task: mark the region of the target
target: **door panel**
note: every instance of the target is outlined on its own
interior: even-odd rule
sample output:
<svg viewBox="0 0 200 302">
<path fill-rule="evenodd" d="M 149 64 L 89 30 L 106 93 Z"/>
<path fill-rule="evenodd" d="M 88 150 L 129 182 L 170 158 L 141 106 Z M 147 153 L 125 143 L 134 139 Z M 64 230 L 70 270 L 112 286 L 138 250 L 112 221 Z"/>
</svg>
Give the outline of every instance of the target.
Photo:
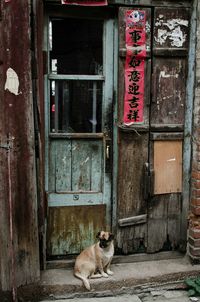
<svg viewBox="0 0 200 302">
<path fill-rule="evenodd" d="M 54 160 L 55 160 L 54 164 L 55 168 L 55 181 L 54 179 L 55 187 L 55 192 L 59 192 L 70 191 L 71 189 L 71 177 L 72 171 L 71 150 L 71 142 L 62 140 L 57 140 L 59 141 L 54 142 L 55 154 Z"/>
<path fill-rule="evenodd" d="M 151 106 L 151 124 L 164 125 L 173 124 L 171 125 L 179 124 L 183 124 L 184 120 L 185 99 L 186 83 L 186 58 L 168 57 L 155 57 L 153 63 L 154 63 L 153 72 L 153 81 L 152 85 L 153 91 L 153 96 Z"/>
<path fill-rule="evenodd" d="M 169 141 L 154 141 L 153 152 L 154 152 L 154 156 L 153 160 L 154 164 L 154 188 L 153 193 L 154 195 L 161 194 L 171 193 L 182 192 L 182 141 Z"/>
<path fill-rule="evenodd" d="M 134 132 L 132 133 L 120 134 L 119 155 L 119 167 L 118 194 L 118 221 L 120 225 L 120 220 L 124 220 L 126 222 L 121 227 L 118 234 L 118 251 L 126 254 L 142 251 L 140 252 L 145 252 L 144 246 L 146 246 L 147 232 L 147 228 L 145 214 L 147 214 L 147 202 L 144 196 L 144 162 L 148 162 L 148 133 L 144 133 L 139 135 Z M 142 214 L 144 220 L 139 220 L 139 224 L 137 219 Z M 143 244 L 143 251 L 141 249 Z M 127 222 L 131 220 L 128 224 Z"/>
<path fill-rule="evenodd" d="M 190 10 L 186 8 L 165 8 L 167 7 L 161 8 L 155 8 L 154 19 L 154 49 L 157 49 L 157 53 L 160 51 L 165 51 L 169 52 L 175 50 L 185 50 L 187 51 L 189 43 L 189 18 Z"/>
<path fill-rule="evenodd" d="M 111 227 L 111 199 L 112 147 L 112 121 L 113 71 L 113 20 L 104 20 L 102 14 L 100 20 L 84 19 L 84 13 L 81 19 L 71 15 L 71 18 L 50 18 L 49 29 L 49 47 L 50 69 L 48 79 L 49 95 L 47 103 L 47 111 L 49 115 L 49 122 L 47 130 L 46 128 L 49 160 L 47 167 L 48 182 L 47 193 L 49 211 L 47 229 L 47 251 L 48 257 L 80 253 L 82 249 L 94 243 L 98 231 L 105 227 L 108 231 Z M 63 32 L 63 39 L 59 38 Z"/>
<path fill-rule="evenodd" d="M 55 192 L 88 191 L 94 191 L 98 192 L 102 191 L 103 158 L 103 142 L 100 140 L 94 141 L 76 140 L 72 140 L 59 139 L 51 142 L 50 163 L 50 167 L 51 175 L 50 179 L 51 183 L 55 184 Z"/>
<path fill-rule="evenodd" d="M 148 212 L 148 232 L 147 253 L 151 253 L 161 251 L 167 251 L 176 250 L 180 248 L 180 234 L 181 206 L 182 200 L 180 192 L 179 194 L 171 194 L 155 195 L 149 199 Z"/>
<path fill-rule="evenodd" d="M 189 41 L 189 10 L 184 8 L 179 9 L 155 7 L 151 9 L 138 8 L 134 7 L 124 7 L 119 9 L 119 105 L 118 109 L 119 127 L 119 142 L 118 146 L 119 162 L 118 187 L 118 220 L 117 243 L 118 251 L 126 254 L 130 253 L 145 252 L 152 253 L 167 250 L 176 250 L 181 247 L 180 236 L 182 200 L 182 153 L 186 90 L 187 68 L 187 57 Z M 139 124 L 132 124 L 128 126 L 123 123 L 124 97 L 125 93 L 124 72 L 126 59 L 125 34 L 127 10 L 146 12 L 147 21 L 146 26 L 146 54 L 144 79 L 145 83 L 144 114 L 144 121 Z M 133 56 L 138 47 L 137 43 L 132 47 Z M 137 35 L 135 25 L 133 35 Z M 151 15 L 154 18 L 151 23 Z"/>
<path fill-rule="evenodd" d="M 103 169 L 102 162 L 102 154 L 103 156 L 102 147 L 102 141 L 91 142 L 85 141 L 86 142 L 78 141 L 72 142 L 72 191 L 101 191 L 102 187 L 102 174 Z"/>
<path fill-rule="evenodd" d="M 124 7 L 119 9 L 119 72 L 118 95 L 118 117 L 119 121 L 118 152 L 118 163 L 119 167 L 118 174 L 118 211 L 117 216 L 118 220 L 117 241 L 117 245 L 116 252 L 125 254 L 145 252 L 147 244 L 147 201 L 145 197 L 145 180 L 144 165 L 148 162 L 149 130 L 149 115 L 150 93 L 150 87 L 145 83 L 149 83 L 151 78 L 151 18 L 151 9 L 134 7 Z M 144 90 L 144 101 L 143 122 L 129 126 L 123 125 L 124 107 L 125 84 L 126 46 L 126 21 L 127 11 L 137 15 L 139 10 L 146 17 L 145 36 L 145 46 L 146 56 L 144 59 L 144 75 L 142 72 L 139 77 L 144 76 L 145 89 Z M 138 48 L 132 45 L 133 59 Z M 140 71 L 139 68 L 136 72 Z"/>
<path fill-rule="evenodd" d="M 170 8 L 155 8 L 153 46 L 153 65 L 152 88 L 152 99 L 150 111 L 150 119 L 151 139 L 149 151 L 149 160 L 151 180 L 151 196 L 149 197 L 148 210 L 149 217 L 148 222 L 148 239 L 147 252 L 156 252 L 166 250 L 179 250 L 183 244 L 180 240 L 181 217 L 182 203 L 182 157 L 183 135 L 185 110 L 186 92 L 187 64 L 187 57 L 189 41 L 189 10 L 182 8 L 178 9 Z"/>
<path fill-rule="evenodd" d="M 75 254 L 91 244 L 95 239 L 95 233 L 96 235 L 100 229 L 105 229 L 106 205 L 101 204 L 93 206 L 92 205 L 86 206 L 56 207 L 50 207 L 49 209 L 48 218 L 47 249 L 47 256 L 51 257 L 50 256 Z"/>
</svg>

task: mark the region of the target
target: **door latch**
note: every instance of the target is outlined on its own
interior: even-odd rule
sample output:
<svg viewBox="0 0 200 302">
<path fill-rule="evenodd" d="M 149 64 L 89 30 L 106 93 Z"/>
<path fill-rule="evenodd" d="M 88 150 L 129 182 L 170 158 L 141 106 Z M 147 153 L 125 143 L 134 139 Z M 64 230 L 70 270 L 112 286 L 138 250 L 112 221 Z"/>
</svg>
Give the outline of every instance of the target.
<svg viewBox="0 0 200 302">
<path fill-rule="evenodd" d="M 106 173 L 109 173 L 111 170 L 111 140 L 106 140 L 105 145 L 105 169 Z"/>
<path fill-rule="evenodd" d="M 110 145 L 107 145 L 106 148 L 106 159 L 109 159 L 110 157 Z"/>
<path fill-rule="evenodd" d="M 150 197 L 148 196 L 153 196 L 154 194 L 154 170 L 150 168 L 150 164 L 146 162 L 144 165 L 144 200 L 146 200 Z"/>
</svg>

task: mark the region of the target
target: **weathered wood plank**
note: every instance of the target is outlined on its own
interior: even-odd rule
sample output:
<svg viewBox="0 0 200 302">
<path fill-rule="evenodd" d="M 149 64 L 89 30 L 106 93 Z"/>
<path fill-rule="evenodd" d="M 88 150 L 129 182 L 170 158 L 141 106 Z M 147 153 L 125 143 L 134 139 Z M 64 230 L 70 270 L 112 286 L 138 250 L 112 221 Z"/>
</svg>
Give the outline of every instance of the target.
<svg viewBox="0 0 200 302">
<path fill-rule="evenodd" d="M 68 194 L 64 193 L 58 193 L 60 194 L 54 193 L 49 193 L 47 194 L 48 204 L 49 207 L 62 206 L 69 206 L 86 205 L 101 204 L 106 201 L 105 200 L 103 197 L 103 195 L 100 191 L 100 193 L 94 192 L 96 193 L 91 192 L 85 193 L 81 192 L 79 195 L 79 192 L 68 192 Z"/>
<path fill-rule="evenodd" d="M 154 132 L 153 134 L 151 131 L 150 135 L 151 139 L 155 141 L 156 140 L 162 141 L 163 140 L 177 140 L 175 141 L 179 140 L 183 140 L 183 133 L 169 132 L 161 133 L 157 132 L 159 133 Z"/>
<path fill-rule="evenodd" d="M 180 236 L 181 232 L 180 233 L 181 227 L 181 215 L 182 215 L 181 211 L 181 207 L 182 199 L 181 194 L 172 194 L 169 199 L 168 202 L 168 223 L 167 221 L 168 227 L 167 232 L 169 235 L 170 243 L 171 241 L 172 250 L 182 249 Z"/>
<path fill-rule="evenodd" d="M 33 102 L 32 87 L 31 64 L 30 18 L 31 14 L 31 8 L 29 1 L 23 2 L 19 1 L 9 2 L 1 2 L 2 8 L 4 13 L 2 17 L 1 39 L 3 44 L 3 49 L 2 51 L 4 63 L 2 69 L 2 76 L 0 82 L 0 91 L 4 91 L 0 99 L 3 116 L 0 123 L 4 123 L 2 130 L 2 139 L 9 135 L 13 138 L 13 147 L 10 151 L 10 178 L 5 166 L 7 176 L 4 180 L 4 185 L 7 188 L 1 196 L 0 204 L 7 204 L 3 207 L 5 217 L 0 222 L 6 223 L 9 227 L 9 234 L 8 239 L 4 241 L 1 247 L 7 253 L 1 261 L 3 266 L 8 265 L 9 270 L 9 276 L 4 275 L 5 279 L 4 289 L 11 289 L 20 285 L 36 281 L 39 279 L 39 247 L 38 236 L 37 213 L 38 213 L 37 202 L 35 159 L 34 124 L 33 115 Z M 10 72 L 15 75 L 15 85 L 16 90 L 13 92 L 13 78 L 10 78 Z M 0 229 L 4 229 L 5 225 L 1 225 Z M 19 10 L 22 17 L 18 18 Z M 7 80 L 7 90 L 4 89 Z M 7 220 L 10 215 L 10 224 Z M 16 84 L 19 80 L 19 88 Z M 8 273 L 7 268 L 4 274 Z M 13 261 L 13 253 L 14 255 L 14 264 Z M 8 257 L 10 263 L 8 264 Z M 14 279 L 9 280 L 10 277 Z"/>
<path fill-rule="evenodd" d="M 76 140 L 72 142 L 72 191 L 100 191 L 102 183 L 102 141 L 88 141 Z"/>
<path fill-rule="evenodd" d="M 96 241 L 96 235 L 100 230 L 105 229 L 106 205 L 96 205 L 92 206 L 83 206 L 59 207 L 55 207 L 49 208 L 48 222 L 47 239 L 47 254 L 49 257 L 53 255 L 60 255 L 75 254 L 80 253 L 83 249 L 92 244 Z"/>
<path fill-rule="evenodd" d="M 142 188 L 144 173 L 144 163 L 148 161 L 148 134 L 140 134 L 132 133 L 130 134 L 124 133 L 120 134 L 119 149 L 119 162 L 118 195 L 118 211 L 119 219 L 135 215 L 145 214 L 146 208 L 146 203 L 143 197 L 143 186 Z"/>
<path fill-rule="evenodd" d="M 50 133 L 49 136 L 51 138 L 68 139 L 99 139 L 103 138 L 104 134 L 102 133 Z"/>
<path fill-rule="evenodd" d="M 49 145 L 49 171 L 48 186 L 48 190 L 51 192 L 55 192 L 56 190 L 56 143 L 55 141 L 51 141 Z"/>
<path fill-rule="evenodd" d="M 144 123 L 141 125 L 136 125 L 129 127 L 123 126 L 124 96 L 124 77 L 125 57 L 121 56 L 119 58 L 118 107 L 118 118 L 120 130 L 119 134 L 118 155 L 119 153 L 118 166 L 118 220 L 144 214 L 146 214 L 146 208 L 143 191 L 143 172 L 144 163 L 148 161 L 148 143 L 149 109 L 148 105 L 150 101 L 150 87 L 145 89 L 144 106 Z M 118 228 L 117 233 L 117 253 L 129 254 L 138 251 L 142 239 L 144 242 L 146 237 L 146 227 L 142 225 L 131 225 L 123 228 Z M 119 49 L 125 49 L 125 10 L 134 9 L 133 7 L 124 7 L 119 9 Z M 148 55 L 150 54 L 151 34 L 151 13 L 149 9 L 145 9 L 147 16 L 146 28 L 148 29 L 146 39 L 147 51 Z M 145 82 L 150 82 L 151 65 L 147 58 L 145 66 Z"/>
<path fill-rule="evenodd" d="M 56 192 L 60 192 L 71 191 L 71 187 L 72 167 L 72 162 L 71 155 L 72 145 L 71 141 L 62 140 L 58 140 L 54 142 L 54 146 L 56 147 L 56 151 L 55 166 L 56 166 L 55 170 L 56 176 L 55 174 Z M 50 173 L 51 177 L 53 176 Z"/>
<path fill-rule="evenodd" d="M 38 204 L 38 224 L 40 259 L 40 265 L 41 269 L 45 269 L 46 263 L 46 247 L 45 222 L 47 207 L 46 208 L 45 189 L 45 158 L 44 154 L 45 144 L 45 124 L 44 119 L 45 115 L 44 110 L 45 99 L 44 94 L 44 71 L 43 50 L 41 45 L 43 45 L 44 29 L 44 13 L 43 8 L 44 4 L 42 0 L 37 0 L 39 1 L 34 2 L 32 8 L 32 41 L 34 50 L 34 54 L 32 54 L 33 82 L 33 96 L 35 120 L 35 130 L 36 152 L 36 160 L 37 168 L 36 166 L 37 180 Z"/>
<path fill-rule="evenodd" d="M 148 212 L 149 219 L 148 222 L 148 243 L 147 252 L 151 253 L 156 252 L 163 250 L 176 250 L 181 248 L 180 231 L 181 209 L 181 194 L 167 194 L 165 195 L 158 195 L 153 197 L 149 205 Z"/>
<path fill-rule="evenodd" d="M 143 186 L 144 182 L 144 163 L 148 161 L 148 133 L 119 133 L 119 160 L 118 183 L 118 219 L 128 218 L 129 217 L 146 214 L 147 209 L 146 205 L 146 201 L 144 199 L 144 190 Z M 142 226 L 132 226 L 120 229 L 117 236 L 118 240 L 118 247 L 120 251 L 126 254 L 136 252 L 136 241 L 139 242 L 138 239 L 134 242 L 135 232 L 136 227 L 139 231 L 140 235 L 137 236 L 145 239 L 146 235 L 146 229 Z"/>
<path fill-rule="evenodd" d="M 153 71 L 154 75 L 153 80 L 153 97 L 151 109 L 151 124 L 161 124 L 166 125 L 173 124 L 183 124 L 184 118 L 185 99 L 186 83 L 186 63 L 185 59 L 175 58 L 177 57 L 170 58 L 166 58 L 156 57 L 154 60 L 154 64 Z"/>
<path fill-rule="evenodd" d="M 148 231 L 147 252 L 150 253 L 157 252 L 161 250 L 162 250 L 165 240 L 166 242 L 167 236 L 167 205 L 169 196 L 167 195 L 158 195 L 153 197 L 152 197 L 148 204 Z"/>
<path fill-rule="evenodd" d="M 161 50 L 166 51 L 166 49 L 170 50 L 174 50 L 176 51 L 180 49 L 184 49 L 187 51 L 189 43 L 189 9 L 183 8 L 178 9 L 168 5 L 168 8 L 155 8 L 154 26 L 153 43 L 153 48 Z"/>
<path fill-rule="evenodd" d="M 90 191 L 91 189 L 91 156 L 89 144 L 87 142 L 77 141 L 77 140 L 72 142 L 72 190 L 75 191 Z"/>
<path fill-rule="evenodd" d="M 134 225 L 138 224 L 142 224 L 147 222 L 147 214 L 143 214 L 145 215 L 141 215 L 125 218 L 119 219 L 118 222 L 119 226 L 122 227 Z"/>
<path fill-rule="evenodd" d="M 11 268 L 10 263 L 11 265 L 9 254 L 10 256 L 10 249 L 9 251 L 10 243 L 9 220 L 8 183 L 8 151 L 4 148 L 0 147 L 0 208 L 0 265 L 1 269 L 0 270 L 0 290 L 6 290 L 10 289 L 11 283 L 11 273 L 10 275 Z M 0 37 L 1 35 L 0 44 L 0 108 L 1 106 L 0 115 L 0 146 L 7 144 L 7 123 L 5 114 L 6 110 L 6 102 L 4 102 L 4 91 L 5 75 L 3 65 L 3 61 L 5 60 L 3 52 L 4 46 L 2 35 L 3 35 L 3 25 L 0 19 Z M 2 3 L 0 3 L 0 9 L 2 13 Z"/>
<path fill-rule="evenodd" d="M 102 148 L 103 142 L 101 141 L 90 142 L 91 156 L 91 191 L 102 191 L 103 186 L 102 179 L 104 165 L 103 162 L 103 156 L 102 158 L 103 152 Z"/>
</svg>

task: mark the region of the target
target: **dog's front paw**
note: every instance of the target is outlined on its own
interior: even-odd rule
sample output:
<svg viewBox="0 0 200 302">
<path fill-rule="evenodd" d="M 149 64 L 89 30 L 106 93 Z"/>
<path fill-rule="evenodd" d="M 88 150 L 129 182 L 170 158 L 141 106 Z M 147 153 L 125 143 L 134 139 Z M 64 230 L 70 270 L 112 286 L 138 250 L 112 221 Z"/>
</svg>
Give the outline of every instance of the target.
<svg viewBox="0 0 200 302">
<path fill-rule="evenodd" d="M 114 273 L 110 270 L 108 269 L 106 273 L 109 275 L 113 275 Z"/>
<path fill-rule="evenodd" d="M 104 278 L 108 278 L 108 274 L 104 272 L 101 273 Z"/>
</svg>

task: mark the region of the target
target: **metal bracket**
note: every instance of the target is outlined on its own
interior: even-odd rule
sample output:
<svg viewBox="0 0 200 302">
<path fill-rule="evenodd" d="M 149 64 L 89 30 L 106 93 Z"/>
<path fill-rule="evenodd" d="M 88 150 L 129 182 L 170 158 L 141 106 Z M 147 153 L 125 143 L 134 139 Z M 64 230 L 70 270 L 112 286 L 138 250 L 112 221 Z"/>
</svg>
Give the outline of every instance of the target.
<svg viewBox="0 0 200 302">
<path fill-rule="evenodd" d="M 0 148 L 6 149 L 7 150 L 11 149 L 10 145 L 8 144 L 0 144 Z"/>
<path fill-rule="evenodd" d="M 1 144 L 0 142 L 0 148 L 2 148 L 8 150 L 12 149 L 13 147 L 13 139 L 15 138 L 8 138 L 7 143 L 3 143 Z"/>
</svg>

